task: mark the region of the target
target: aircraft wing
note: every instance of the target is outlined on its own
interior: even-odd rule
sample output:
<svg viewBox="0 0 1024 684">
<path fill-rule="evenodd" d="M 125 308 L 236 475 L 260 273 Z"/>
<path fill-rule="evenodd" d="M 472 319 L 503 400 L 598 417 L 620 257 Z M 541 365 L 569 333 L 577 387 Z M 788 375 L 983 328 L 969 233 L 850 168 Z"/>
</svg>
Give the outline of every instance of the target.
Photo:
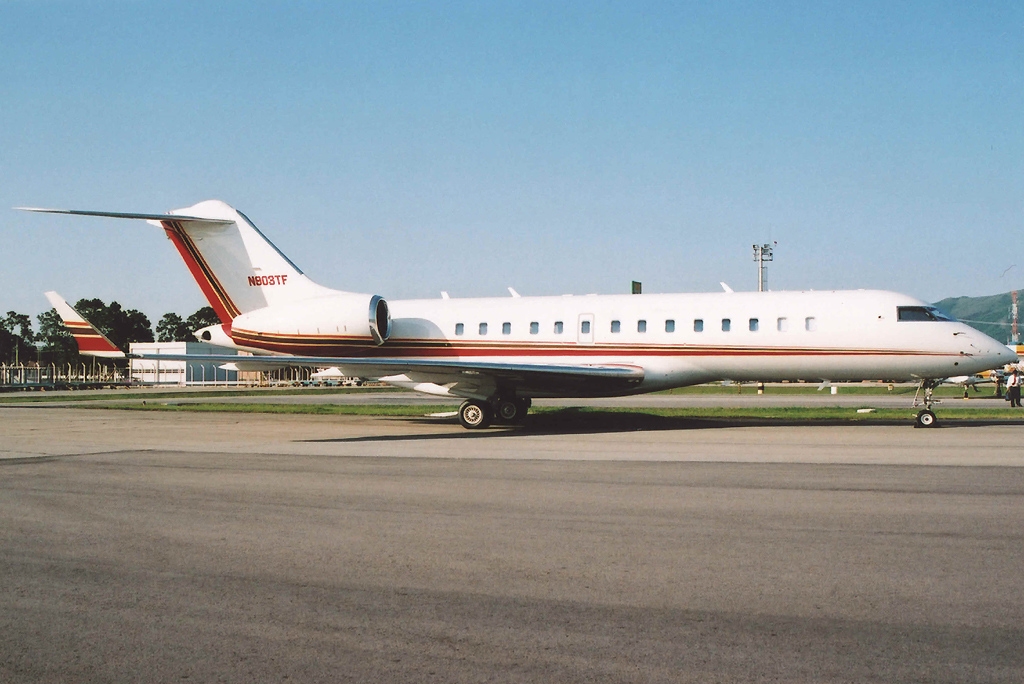
<svg viewBox="0 0 1024 684">
<path fill-rule="evenodd" d="M 392 358 L 293 356 L 241 357 L 233 355 L 140 354 L 133 357 L 150 360 L 187 361 L 235 365 L 239 370 L 270 370 L 285 367 L 338 367 L 344 375 L 385 380 L 403 384 L 429 383 L 448 388 L 451 394 L 469 397 L 492 394 L 496 388 L 516 389 L 530 396 L 590 396 L 629 393 L 641 383 L 644 377 L 643 368 L 629 365 L 574 365 L 428 360 Z"/>
</svg>

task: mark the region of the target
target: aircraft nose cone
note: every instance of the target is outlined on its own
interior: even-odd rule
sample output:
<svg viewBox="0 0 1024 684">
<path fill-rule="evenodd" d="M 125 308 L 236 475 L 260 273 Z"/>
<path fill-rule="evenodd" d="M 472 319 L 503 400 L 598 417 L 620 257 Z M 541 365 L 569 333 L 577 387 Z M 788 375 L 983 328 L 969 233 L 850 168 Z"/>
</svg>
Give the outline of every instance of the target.
<svg viewBox="0 0 1024 684">
<path fill-rule="evenodd" d="M 984 365 L 983 371 L 1018 362 L 1018 356 L 1015 350 L 983 334 L 978 334 L 970 342 L 970 348 L 964 351 L 968 354 L 972 354 L 979 363 Z"/>
<path fill-rule="evenodd" d="M 1015 364 L 1019 362 L 1019 355 L 1013 349 L 1007 349 L 1010 353 L 1009 358 L 1004 362 L 1007 363 Z"/>
</svg>

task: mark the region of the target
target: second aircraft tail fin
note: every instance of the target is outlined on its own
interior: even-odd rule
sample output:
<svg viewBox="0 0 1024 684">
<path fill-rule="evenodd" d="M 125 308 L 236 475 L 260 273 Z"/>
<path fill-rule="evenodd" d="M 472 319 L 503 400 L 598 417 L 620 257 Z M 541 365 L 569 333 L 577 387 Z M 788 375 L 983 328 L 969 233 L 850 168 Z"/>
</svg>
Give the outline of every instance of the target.
<svg viewBox="0 0 1024 684">
<path fill-rule="evenodd" d="M 49 290 L 45 295 L 62 320 L 65 326 L 74 338 L 79 349 L 79 353 L 86 356 L 94 356 L 104 358 L 124 358 L 125 354 L 104 335 L 73 308 L 57 293 Z"/>
</svg>

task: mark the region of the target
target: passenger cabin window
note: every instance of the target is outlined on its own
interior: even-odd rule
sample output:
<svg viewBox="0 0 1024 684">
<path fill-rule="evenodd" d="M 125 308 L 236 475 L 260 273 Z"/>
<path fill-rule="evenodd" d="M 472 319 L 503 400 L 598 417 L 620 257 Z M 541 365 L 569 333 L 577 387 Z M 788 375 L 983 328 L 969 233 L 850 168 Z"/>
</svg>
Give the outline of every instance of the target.
<svg viewBox="0 0 1024 684">
<path fill-rule="evenodd" d="M 530 322 L 530 327 L 529 329 L 531 334 L 535 335 L 539 333 L 539 322 Z"/>
<path fill-rule="evenodd" d="M 488 324 L 485 322 L 481 322 L 479 325 L 479 335 L 483 336 L 488 334 L 487 333 L 488 329 Z"/>
<path fill-rule="evenodd" d="M 555 334 L 562 334 L 564 326 L 562 321 L 555 321 L 553 330 Z"/>
<path fill-rule="evenodd" d="M 502 325 L 502 334 L 505 335 L 510 335 L 511 331 L 511 323 L 509 322 L 504 322 Z"/>
<path fill-rule="evenodd" d="M 581 324 L 580 330 L 581 334 L 590 334 L 591 330 L 591 321 L 587 320 L 583 320 Z"/>
<path fill-rule="evenodd" d="M 807 317 L 805 320 L 805 329 L 808 331 L 813 331 L 817 330 L 817 323 L 815 317 Z"/>
<path fill-rule="evenodd" d="M 665 333 L 674 333 L 675 329 L 675 321 L 672 319 L 667 319 L 665 322 Z"/>
<path fill-rule="evenodd" d="M 788 319 L 785 317 L 781 317 L 777 319 L 777 330 L 780 332 L 788 332 Z"/>
<path fill-rule="evenodd" d="M 703 331 L 704 327 L 704 323 L 702 319 L 695 319 L 693 325 L 694 332 L 699 333 Z"/>
<path fill-rule="evenodd" d="M 620 320 L 612 320 L 610 329 L 611 333 L 619 333 L 621 328 Z"/>
<path fill-rule="evenodd" d="M 725 318 L 727 319 L 722 319 L 721 323 L 721 327 L 722 331 L 727 332 L 731 330 L 731 319 Z"/>
<path fill-rule="evenodd" d="M 462 336 L 464 333 L 464 324 L 462 323 L 457 323 L 455 327 L 455 334 L 458 336 Z"/>
<path fill-rule="evenodd" d="M 897 321 L 954 321 L 954 319 L 935 307 L 927 306 L 901 306 L 897 308 Z"/>
<path fill-rule="evenodd" d="M 749 320 L 748 327 L 749 331 L 753 332 L 757 332 L 759 328 L 759 319 L 755 318 L 750 318 Z"/>
<path fill-rule="evenodd" d="M 638 320 L 637 325 L 637 333 L 645 333 L 647 329 L 647 320 Z"/>
</svg>

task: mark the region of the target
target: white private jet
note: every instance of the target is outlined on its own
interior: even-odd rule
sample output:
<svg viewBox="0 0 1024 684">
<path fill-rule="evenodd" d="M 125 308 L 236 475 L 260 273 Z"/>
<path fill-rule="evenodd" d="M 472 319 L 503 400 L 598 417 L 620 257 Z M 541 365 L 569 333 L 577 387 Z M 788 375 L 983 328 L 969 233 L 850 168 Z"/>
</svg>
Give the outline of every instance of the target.
<svg viewBox="0 0 1024 684">
<path fill-rule="evenodd" d="M 1017 355 L 1002 344 L 913 297 L 881 290 L 562 296 L 387 301 L 381 296 L 328 289 L 311 281 L 240 212 L 220 201 L 212 200 L 162 214 L 23 208 L 39 212 L 145 220 L 164 229 L 222 322 L 218 331 L 208 329 L 212 342 L 270 354 L 262 357 L 204 356 L 204 360 L 234 364 L 247 370 L 286 366 L 336 366 L 346 375 L 375 379 L 423 392 L 465 399 L 457 415 L 466 428 L 484 428 L 494 420 L 511 424 L 526 415 L 533 397 L 585 397 L 630 395 L 716 381 L 833 381 L 884 380 L 921 382 L 926 404 L 915 420 L 918 426 L 935 426 L 932 391 L 943 378 L 980 372 L 1017 361 Z"/>
</svg>

